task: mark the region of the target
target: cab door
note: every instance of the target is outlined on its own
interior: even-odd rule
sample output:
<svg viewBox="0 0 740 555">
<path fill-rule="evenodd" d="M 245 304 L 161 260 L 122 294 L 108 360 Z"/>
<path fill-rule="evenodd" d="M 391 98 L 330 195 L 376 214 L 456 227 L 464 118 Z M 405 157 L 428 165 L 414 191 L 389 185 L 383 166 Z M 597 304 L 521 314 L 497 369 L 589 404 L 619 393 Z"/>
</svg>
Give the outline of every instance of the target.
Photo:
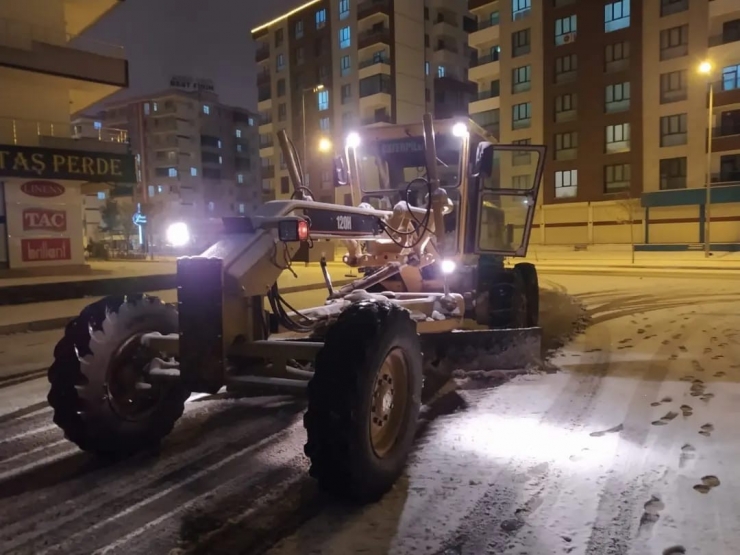
<svg viewBox="0 0 740 555">
<path fill-rule="evenodd" d="M 475 186 L 471 192 L 471 198 L 476 200 L 471 206 L 471 227 L 475 230 L 468 243 L 469 249 L 478 254 L 491 254 L 522 257 L 526 256 L 545 161 L 546 147 L 530 145 L 489 145 L 481 145 L 476 166 Z"/>
</svg>

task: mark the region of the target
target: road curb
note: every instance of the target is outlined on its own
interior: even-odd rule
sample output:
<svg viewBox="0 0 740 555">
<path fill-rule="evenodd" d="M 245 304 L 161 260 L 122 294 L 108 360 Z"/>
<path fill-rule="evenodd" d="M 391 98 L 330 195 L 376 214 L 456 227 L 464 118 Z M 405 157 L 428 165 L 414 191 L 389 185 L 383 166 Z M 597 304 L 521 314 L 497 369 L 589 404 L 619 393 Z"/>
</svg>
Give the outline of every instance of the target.
<svg viewBox="0 0 740 555">
<path fill-rule="evenodd" d="M 15 385 L 43 377 L 46 375 L 49 365 L 44 365 L 43 367 L 15 373 L 7 376 L 0 377 L 0 389 L 6 388 Z"/>
</svg>

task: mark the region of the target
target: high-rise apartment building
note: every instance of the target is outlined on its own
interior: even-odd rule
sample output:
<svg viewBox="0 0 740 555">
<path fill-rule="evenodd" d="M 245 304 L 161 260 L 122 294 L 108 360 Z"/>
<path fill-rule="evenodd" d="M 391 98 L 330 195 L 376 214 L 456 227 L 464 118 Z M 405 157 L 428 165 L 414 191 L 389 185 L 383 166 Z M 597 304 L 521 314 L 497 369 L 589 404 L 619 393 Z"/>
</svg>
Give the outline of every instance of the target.
<svg viewBox="0 0 740 555">
<path fill-rule="evenodd" d="M 108 104 L 98 114 L 78 118 L 75 123 L 94 133 L 96 128 L 123 129 L 139 162 L 141 187 L 136 199 L 157 205 L 158 219 L 162 222 L 177 219 L 192 221 L 250 213 L 262 203 L 259 172 L 257 123 L 256 115 L 244 109 L 222 105 L 215 93 L 207 91 L 189 91 L 172 88 L 155 94 Z"/>
<path fill-rule="evenodd" d="M 60 266 L 68 269 L 84 265 L 84 206 L 88 200 L 116 185 L 132 186 L 136 179 L 134 157 L 128 153 L 125 133 L 102 129 L 84 138 L 71 123 L 71 113 L 86 109 L 128 85 L 128 65 L 123 47 L 80 36 L 92 25 L 121 3 L 117 0 L 80 1 L 76 0 L 2 0 L 0 4 L 0 190 L 3 201 L 0 206 L 0 268 L 47 271 L 58 271 Z"/>
<path fill-rule="evenodd" d="M 318 149 L 320 138 L 331 138 L 339 149 L 348 132 L 360 126 L 419 122 L 425 110 L 435 112 L 438 118 L 466 114 L 472 89 L 467 77 L 469 54 L 466 36 L 471 24 L 465 0 L 314 0 L 303 4 L 254 29 L 252 35 L 257 47 L 260 152 L 264 190 L 273 190 L 275 198 L 287 198 L 292 190 L 275 136 L 280 129 L 286 128 L 305 164 L 310 187 L 320 200 L 344 202 L 350 191 L 332 189 L 331 155 Z"/>
<path fill-rule="evenodd" d="M 708 123 L 708 91 L 711 83 L 713 96 L 710 180 L 714 183 L 710 211 L 712 243 L 740 243 L 740 145 L 740 6 L 736 0 L 472 0 L 468 4 L 477 21 L 477 30 L 470 35 L 470 45 L 478 53 L 469 77 L 478 84 L 478 100 L 470 104 L 471 117 L 498 135 L 502 142 L 546 143 L 549 147 L 534 241 L 549 244 L 639 243 L 655 249 L 668 244 L 690 245 L 704 242 Z"/>
</svg>

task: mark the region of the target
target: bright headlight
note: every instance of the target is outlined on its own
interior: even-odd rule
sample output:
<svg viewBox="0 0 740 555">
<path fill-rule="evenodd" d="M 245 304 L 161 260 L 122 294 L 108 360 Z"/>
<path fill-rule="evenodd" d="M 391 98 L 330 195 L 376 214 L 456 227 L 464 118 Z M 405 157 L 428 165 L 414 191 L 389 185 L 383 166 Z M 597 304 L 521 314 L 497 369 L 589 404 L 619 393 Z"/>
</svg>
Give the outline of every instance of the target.
<svg viewBox="0 0 740 555">
<path fill-rule="evenodd" d="M 441 268 L 443 273 L 446 274 L 450 274 L 454 272 L 456 268 L 456 264 L 454 261 L 450 260 L 443 260 L 441 264 Z"/>
<path fill-rule="evenodd" d="M 176 222 L 169 226 L 166 231 L 166 239 L 168 243 L 176 247 L 181 247 L 190 242 L 190 235 L 188 227 L 184 222 Z"/>
</svg>

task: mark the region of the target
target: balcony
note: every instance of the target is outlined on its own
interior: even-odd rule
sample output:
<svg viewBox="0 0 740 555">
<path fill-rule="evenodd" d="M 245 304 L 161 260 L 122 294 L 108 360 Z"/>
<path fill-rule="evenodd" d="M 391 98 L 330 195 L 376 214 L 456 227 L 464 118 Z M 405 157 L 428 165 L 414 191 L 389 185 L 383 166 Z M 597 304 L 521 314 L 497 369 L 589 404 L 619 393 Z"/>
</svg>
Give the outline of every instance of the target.
<svg viewBox="0 0 740 555">
<path fill-rule="evenodd" d="M 729 123 L 713 128 L 712 133 L 713 138 L 712 143 L 712 152 L 720 152 L 740 150 L 740 123 Z"/>
<path fill-rule="evenodd" d="M 363 79 L 380 73 L 390 75 L 391 69 L 390 62 L 390 58 L 385 56 L 380 58 L 373 58 L 361 61 L 359 65 L 359 79 Z"/>
<path fill-rule="evenodd" d="M 371 47 L 377 44 L 383 44 L 390 45 L 391 40 L 390 29 L 384 26 L 382 27 L 377 27 L 361 33 L 358 36 L 358 49 L 362 49 Z"/>
<path fill-rule="evenodd" d="M 485 6 L 494 4 L 497 0 L 468 0 L 468 9 L 471 11 L 481 8 Z"/>
<path fill-rule="evenodd" d="M 725 75 L 722 81 L 713 83 L 714 97 L 714 106 L 717 107 L 726 106 L 734 104 L 740 104 L 740 73 Z"/>
<path fill-rule="evenodd" d="M 720 17 L 729 15 L 737 10 L 737 0 L 711 0 L 709 3 L 709 15 L 710 19 L 718 18 Z"/>
<path fill-rule="evenodd" d="M 573 160 L 577 158 L 577 148 L 570 148 L 564 149 L 556 150 L 554 155 L 555 161 L 562 161 Z"/>
<path fill-rule="evenodd" d="M 127 130 L 98 126 L 91 122 L 80 122 L 76 123 L 18 119 L 19 118 L 0 118 L 0 144 L 10 144 L 24 146 L 44 146 L 51 139 L 66 139 L 79 141 L 116 143 L 126 144 L 128 139 Z"/>
<path fill-rule="evenodd" d="M 469 106 L 469 112 L 472 114 L 498 109 L 500 108 L 500 90 L 496 88 L 497 89 L 480 91 L 474 96 Z"/>
<path fill-rule="evenodd" d="M 474 48 L 493 43 L 498 41 L 500 36 L 500 32 L 498 12 L 495 12 L 484 20 L 478 21 L 476 30 L 469 35 L 469 45 Z"/>
<path fill-rule="evenodd" d="M 383 110 L 384 111 L 379 111 L 370 117 L 366 117 L 361 120 L 361 124 L 364 126 L 369 126 L 381 123 L 391 123 L 391 116 L 387 111 Z"/>
<path fill-rule="evenodd" d="M 499 55 L 489 55 L 481 56 L 473 63 L 471 63 L 468 74 L 470 81 L 483 81 L 495 75 L 499 75 L 500 71 Z"/>
<path fill-rule="evenodd" d="M 63 28 L 47 27 L 13 19 L 0 18 L 0 65 L 41 74 L 45 83 L 50 87 L 62 87 L 70 89 L 71 111 L 76 112 L 84 109 L 122 88 L 128 86 L 128 65 L 123 47 L 83 37 L 67 34 Z M 73 80 L 60 83 L 60 78 Z M 36 78 L 35 83 L 41 82 Z"/>
<path fill-rule="evenodd" d="M 392 9 L 390 0 L 366 0 L 359 3 L 357 9 L 358 21 L 379 13 L 387 15 L 390 15 Z"/>
<path fill-rule="evenodd" d="M 660 13 L 661 17 L 665 17 L 674 14 L 682 12 L 688 10 L 689 6 L 689 0 L 679 0 L 679 1 L 668 3 L 663 3 L 661 6 Z"/>
<path fill-rule="evenodd" d="M 266 44 L 261 46 L 256 50 L 255 57 L 255 61 L 258 63 L 264 61 L 268 59 L 270 55 L 270 50 L 269 45 Z"/>
<path fill-rule="evenodd" d="M 271 73 L 268 71 L 263 71 L 258 74 L 257 79 L 257 83 L 258 87 L 266 87 L 270 85 L 271 81 Z"/>
<path fill-rule="evenodd" d="M 450 13 L 445 14 L 440 14 L 444 16 L 433 23 L 433 29 L 434 32 L 454 37 L 460 30 L 459 24 L 455 20 L 455 15 Z"/>
</svg>

